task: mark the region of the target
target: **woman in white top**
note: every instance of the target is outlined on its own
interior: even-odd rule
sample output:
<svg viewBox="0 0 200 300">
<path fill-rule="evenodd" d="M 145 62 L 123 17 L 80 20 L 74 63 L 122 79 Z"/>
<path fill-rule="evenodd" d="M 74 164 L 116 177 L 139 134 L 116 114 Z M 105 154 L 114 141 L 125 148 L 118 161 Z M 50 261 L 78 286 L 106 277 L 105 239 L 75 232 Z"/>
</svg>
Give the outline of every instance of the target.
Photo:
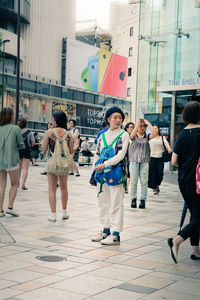
<svg viewBox="0 0 200 300">
<path fill-rule="evenodd" d="M 164 167 L 164 163 L 162 157 L 162 153 L 164 150 L 163 141 L 164 143 L 166 148 L 169 153 L 173 152 L 172 151 L 168 142 L 165 137 L 162 137 L 160 133 L 160 129 L 158 125 L 152 126 L 155 130 L 156 136 L 149 141 L 150 147 L 150 153 L 149 174 L 149 178 L 148 187 L 152 189 L 153 189 L 154 195 L 158 195 L 160 191 L 159 186 L 160 186 L 163 179 Z"/>
</svg>

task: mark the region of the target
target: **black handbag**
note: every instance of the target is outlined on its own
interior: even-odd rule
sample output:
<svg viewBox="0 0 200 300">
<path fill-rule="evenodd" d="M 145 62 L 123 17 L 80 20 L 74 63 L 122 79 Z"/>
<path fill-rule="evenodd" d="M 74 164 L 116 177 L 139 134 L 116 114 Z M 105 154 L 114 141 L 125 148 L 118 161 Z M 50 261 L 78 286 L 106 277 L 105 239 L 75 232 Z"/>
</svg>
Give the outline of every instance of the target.
<svg viewBox="0 0 200 300">
<path fill-rule="evenodd" d="M 164 146 L 164 151 L 162 152 L 162 156 L 163 162 L 170 162 L 172 157 L 172 153 L 168 153 L 167 149 L 166 148 L 164 143 L 163 136 L 160 138 L 162 138 L 163 148 Z"/>
</svg>

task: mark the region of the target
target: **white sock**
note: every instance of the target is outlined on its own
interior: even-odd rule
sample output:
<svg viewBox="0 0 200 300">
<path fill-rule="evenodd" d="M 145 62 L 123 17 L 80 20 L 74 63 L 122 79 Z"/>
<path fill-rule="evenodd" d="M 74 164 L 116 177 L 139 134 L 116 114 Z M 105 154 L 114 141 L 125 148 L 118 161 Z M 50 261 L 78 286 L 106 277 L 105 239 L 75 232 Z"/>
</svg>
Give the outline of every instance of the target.
<svg viewBox="0 0 200 300">
<path fill-rule="evenodd" d="M 56 213 L 52 213 L 52 217 L 56 218 Z"/>
<path fill-rule="evenodd" d="M 63 209 L 63 214 L 67 214 L 67 213 L 66 209 Z"/>
</svg>

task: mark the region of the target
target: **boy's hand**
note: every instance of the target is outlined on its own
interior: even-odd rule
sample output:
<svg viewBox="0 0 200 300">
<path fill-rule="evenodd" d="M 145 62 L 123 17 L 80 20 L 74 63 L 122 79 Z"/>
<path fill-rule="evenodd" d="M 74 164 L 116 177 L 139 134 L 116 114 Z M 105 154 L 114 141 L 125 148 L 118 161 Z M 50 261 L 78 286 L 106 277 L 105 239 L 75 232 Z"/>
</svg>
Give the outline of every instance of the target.
<svg viewBox="0 0 200 300">
<path fill-rule="evenodd" d="M 105 165 L 104 164 L 100 164 L 94 168 L 95 171 L 99 173 L 101 171 L 105 168 Z"/>
</svg>

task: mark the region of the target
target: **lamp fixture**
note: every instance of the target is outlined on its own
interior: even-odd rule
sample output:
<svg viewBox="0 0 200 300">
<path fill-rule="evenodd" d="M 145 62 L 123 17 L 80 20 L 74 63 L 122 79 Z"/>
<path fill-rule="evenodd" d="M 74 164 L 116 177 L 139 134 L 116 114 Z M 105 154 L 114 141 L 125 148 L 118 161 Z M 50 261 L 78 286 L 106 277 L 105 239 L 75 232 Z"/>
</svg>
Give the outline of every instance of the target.
<svg viewBox="0 0 200 300">
<path fill-rule="evenodd" d="M 188 39 L 190 38 L 190 34 L 188 33 L 184 33 L 182 30 L 182 28 L 177 28 L 174 33 L 176 35 L 177 35 L 178 38 L 181 38 L 182 36 L 186 36 L 187 40 Z"/>
</svg>

